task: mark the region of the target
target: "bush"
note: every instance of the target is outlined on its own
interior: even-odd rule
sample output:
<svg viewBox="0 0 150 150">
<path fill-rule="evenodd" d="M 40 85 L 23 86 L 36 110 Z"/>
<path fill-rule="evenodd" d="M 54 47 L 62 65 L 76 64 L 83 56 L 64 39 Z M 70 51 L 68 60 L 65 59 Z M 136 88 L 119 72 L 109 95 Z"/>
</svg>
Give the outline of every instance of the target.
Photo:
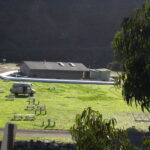
<svg viewBox="0 0 150 150">
<path fill-rule="evenodd" d="M 81 115 L 76 115 L 76 122 L 71 128 L 71 133 L 73 140 L 77 141 L 76 142 L 76 146 L 77 150 L 136 150 L 138 149 L 131 145 L 127 139 L 127 137 L 126 132 L 120 129 L 115 129 L 116 121 L 115 119 L 111 119 L 109 120 L 103 119 L 102 114 L 101 114 L 97 111 L 92 110 L 90 107 L 83 111 Z"/>
<path fill-rule="evenodd" d="M 150 150 L 150 137 L 143 137 L 142 140 L 142 150 Z"/>
</svg>

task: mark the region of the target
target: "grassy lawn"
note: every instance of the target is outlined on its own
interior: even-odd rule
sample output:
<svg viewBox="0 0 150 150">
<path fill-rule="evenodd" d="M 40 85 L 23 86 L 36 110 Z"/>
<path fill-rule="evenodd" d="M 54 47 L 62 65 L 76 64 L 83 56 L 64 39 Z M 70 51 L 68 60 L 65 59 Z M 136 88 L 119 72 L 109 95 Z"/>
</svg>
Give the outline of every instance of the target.
<svg viewBox="0 0 150 150">
<path fill-rule="evenodd" d="M 125 129 L 134 126 L 138 129 L 145 130 L 147 131 L 148 129 L 149 122 L 135 122 L 132 113 L 142 113 L 140 108 L 132 107 L 127 106 L 123 100 L 121 94 L 121 90 L 116 89 L 111 85 L 89 85 L 67 84 L 49 83 L 45 83 L 33 82 L 33 87 L 36 91 L 35 97 L 38 102 L 39 100 L 41 105 L 46 105 L 47 111 L 47 115 L 40 115 L 36 116 L 36 121 L 10 121 L 14 113 L 21 114 L 27 114 L 34 113 L 34 111 L 26 111 L 24 110 L 28 102 L 27 103 L 28 98 L 22 98 L 18 97 L 13 101 L 6 101 L 5 96 L 9 94 L 9 90 L 13 82 L 9 81 L 0 80 L 0 89 L 5 89 L 4 93 L 0 93 L 0 127 L 4 127 L 6 122 L 12 122 L 18 125 L 18 128 L 25 129 L 42 129 L 41 125 L 43 120 L 45 121 L 45 126 L 47 123 L 47 119 L 51 118 L 51 121 L 56 121 L 56 126 L 47 129 L 69 129 L 73 124 L 75 119 L 75 115 L 82 112 L 84 108 L 89 107 L 89 106 L 103 114 L 104 118 L 116 118 L 118 123 L 117 126 Z M 55 89 L 49 89 L 49 87 L 55 87 Z"/>
</svg>

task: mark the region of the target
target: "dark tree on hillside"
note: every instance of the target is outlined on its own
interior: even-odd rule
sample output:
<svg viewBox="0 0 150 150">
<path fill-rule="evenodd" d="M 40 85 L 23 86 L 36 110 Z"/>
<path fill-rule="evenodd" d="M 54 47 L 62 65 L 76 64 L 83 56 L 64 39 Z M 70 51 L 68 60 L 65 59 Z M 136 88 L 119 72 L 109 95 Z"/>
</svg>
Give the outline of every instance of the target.
<svg viewBox="0 0 150 150">
<path fill-rule="evenodd" d="M 116 33 L 113 41 L 113 45 L 114 51 L 116 56 L 122 58 L 121 61 L 123 68 L 123 72 L 119 79 L 118 80 L 120 85 L 122 85 L 122 93 L 127 103 L 127 104 L 131 105 L 134 101 L 136 105 L 140 105 L 143 111 L 146 109 L 150 112 L 150 4 L 149 2 L 145 2 L 142 7 L 141 9 L 134 9 L 129 18 L 124 18 L 120 30 Z"/>
</svg>

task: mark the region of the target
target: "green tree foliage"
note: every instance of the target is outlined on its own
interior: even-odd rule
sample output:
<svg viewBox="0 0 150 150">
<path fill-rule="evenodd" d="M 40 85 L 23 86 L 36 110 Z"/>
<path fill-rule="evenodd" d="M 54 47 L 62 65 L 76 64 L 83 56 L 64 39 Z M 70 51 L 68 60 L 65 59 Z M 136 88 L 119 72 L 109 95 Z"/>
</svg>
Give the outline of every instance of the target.
<svg viewBox="0 0 150 150">
<path fill-rule="evenodd" d="M 115 34 L 113 42 L 113 46 L 115 54 L 115 56 L 122 58 L 121 61 L 123 68 L 123 72 L 118 81 L 119 84 L 122 85 L 122 93 L 127 103 L 127 104 L 131 105 L 134 101 L 136 105 L 140 105 L 143 111 L 146 109 L 150 112 L 150 3 L 146 1 L 141 9 L 135 9 L 128 18 L 124 18 L 120 30 Z"/>
<path fill-rule="evenodd" d="M 121 71 L 122 69 L 121 63 L 118 61 L 116 60 L 111 62 L 107 65 L 108 70 L 109 69 L 115 71 Z"/>
<path fill-rule="evenodd" d="M 150 137 L 143 137 L 142 140 L 142 150 L 150 150 Z"/>
<path fill-rule="evenodd" d="M 126 134 L 123 130 L 119 129 L 115 129 L 116 121 L 115 119 L 111 119 L 109 120 L 103 119 L 102 114 L 101 114 L 97 111 L 92 110 L 90 107 L 83 111 L 81 115 L 76 115 L 76 122 L 71 129 L 71 134 L 73 138 L 76 142 L 77 150 L 136 150 L 138 149 L 134 147 L 127 141 Z"/>
</svg>

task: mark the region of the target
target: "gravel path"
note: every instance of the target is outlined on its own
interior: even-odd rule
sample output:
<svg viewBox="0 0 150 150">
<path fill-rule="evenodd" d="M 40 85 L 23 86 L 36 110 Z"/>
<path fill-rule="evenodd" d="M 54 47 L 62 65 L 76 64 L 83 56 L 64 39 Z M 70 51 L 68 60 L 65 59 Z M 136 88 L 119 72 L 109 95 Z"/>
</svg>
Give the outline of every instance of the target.
<svg viewBox="0 0 150 150">
<path fill-rule="evenodd" d="M 71 138 L 71 135 L 69 131 L 65 130 L 27 130 L 19 129 L 17 130 L 17 134 L 18 136 L 31 137 L 44 137 L 59 138 Z M 3 134 L 4 129 L 1 128 L 0 130 L 0 134 Z"/>
<path fill-rule="evenodd" d="M 14 64 L 5 64 L 1 65 L 0 63 L 0 73 L 3 73 L 9 71 L 18 70 L 20 68 Z"/>
</svg>

